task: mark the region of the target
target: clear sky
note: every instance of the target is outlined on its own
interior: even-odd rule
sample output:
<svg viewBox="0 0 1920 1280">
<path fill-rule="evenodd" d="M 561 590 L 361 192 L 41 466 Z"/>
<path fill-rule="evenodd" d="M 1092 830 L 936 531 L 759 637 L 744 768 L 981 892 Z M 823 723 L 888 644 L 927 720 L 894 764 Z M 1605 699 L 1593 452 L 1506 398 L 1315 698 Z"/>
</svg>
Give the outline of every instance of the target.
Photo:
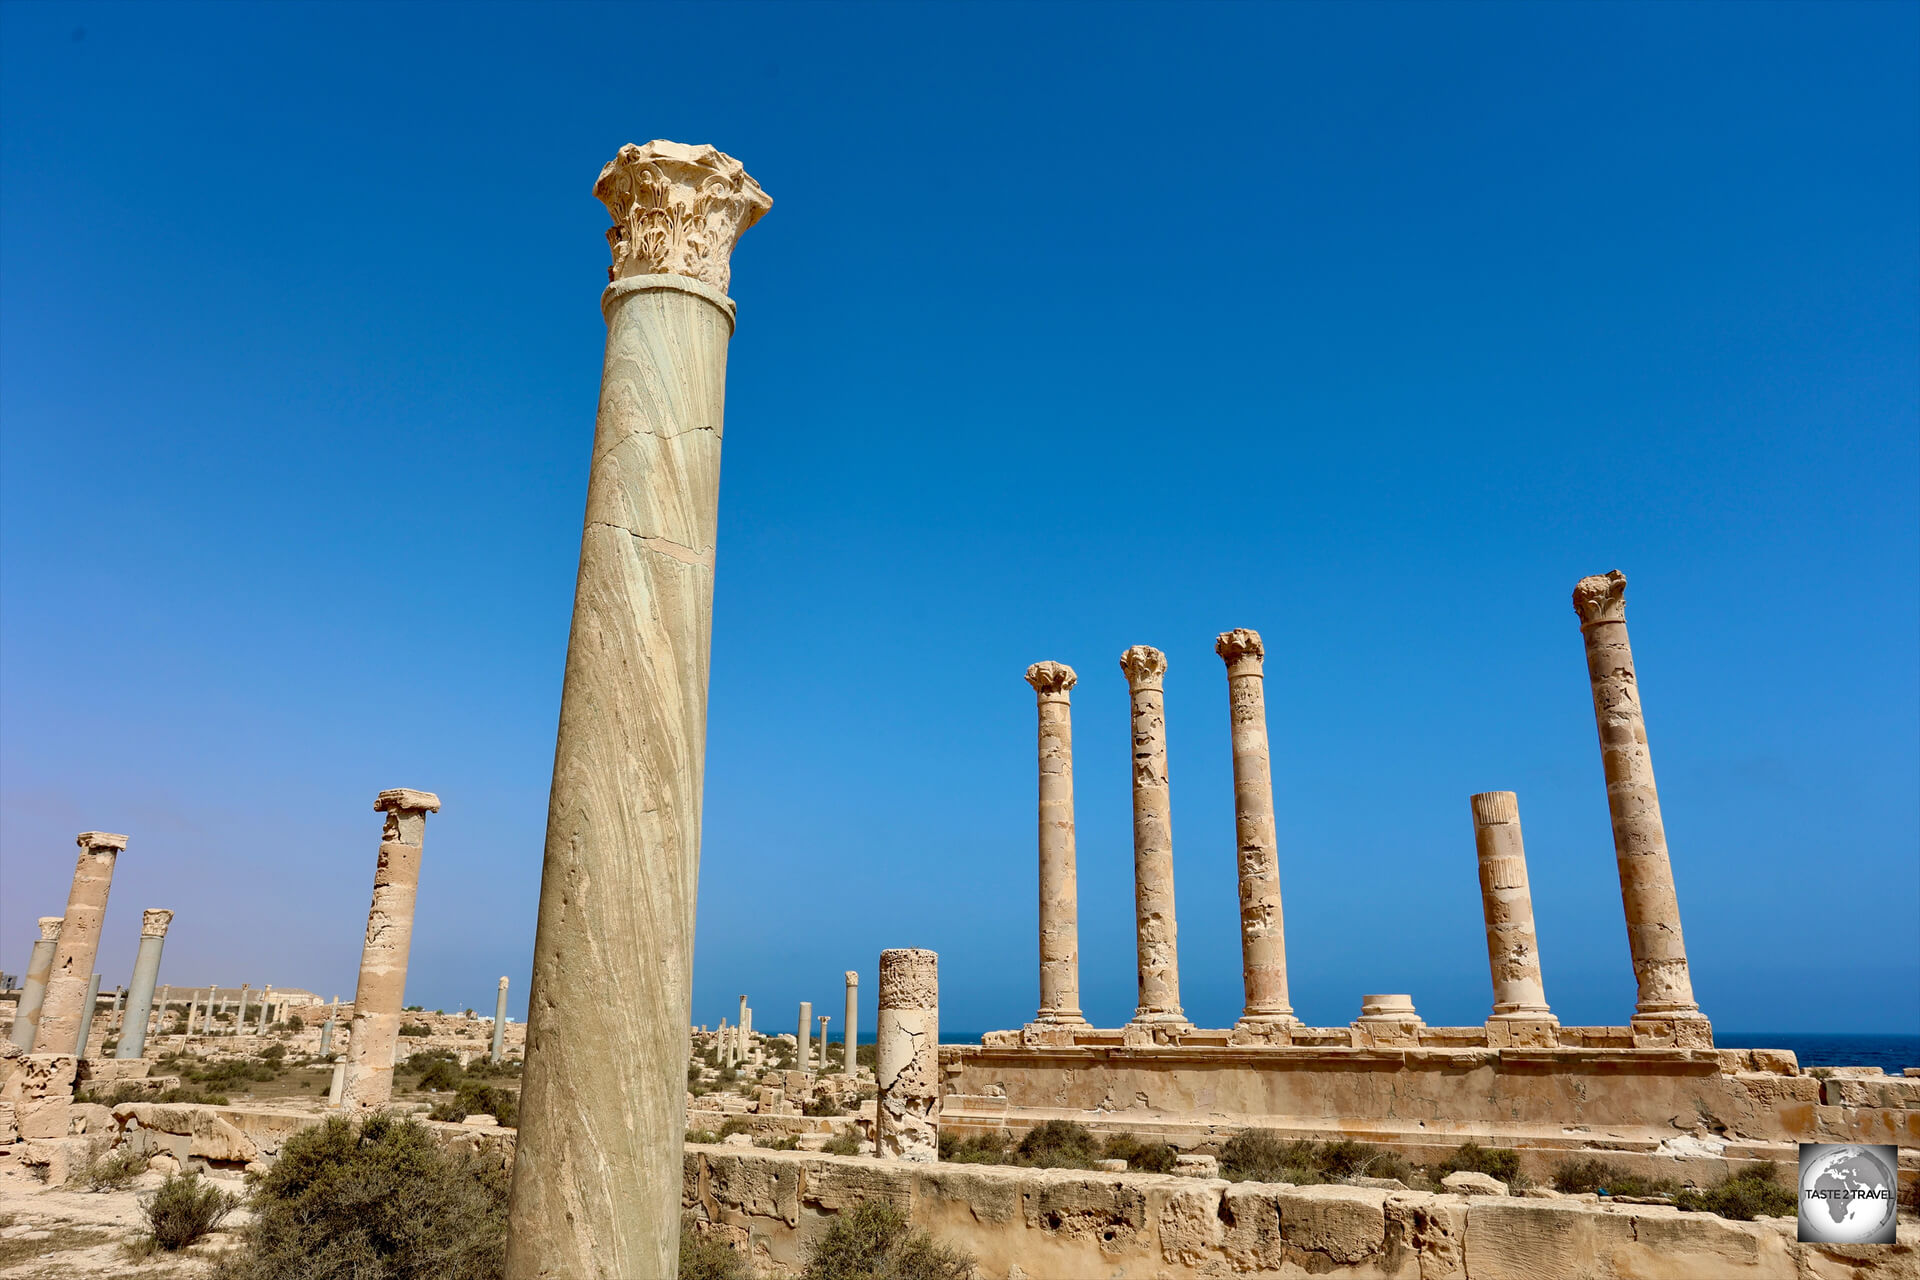
<svg viewBox="0 0 1920 1280">
<path fill-rule="evenodd" d="M 763 1029 L 790 1029 L 798 999 L 839 1017 L 842 970 L 863 972 L 869 1028 L 879 950 L 938 949 L 947 1028 L 1018 1026 L 1037 1005 L 1033 660 L 1075 666 L 1082 984 L 1089 1016 L 1116 1026 L 1135 1003 L 1125 647 L 1165 649 L 1183 994 L 1195 1020 L 1228 1024 L 1241 1000 L 1222 629 L 1263 632 L 1293 1001 L 1310 1022 L 1349 1022 L 1365 992 L 1410 992 L 1429 1022 L 1480 1022 L 1491 1002 L 1467 796 L 1519 792 L 1549 1000 L 1569 1023 L 1623 1022 L 1634 996 L 1581 641 L 1568 596 L 1579 576 L 1621 568 L 1698 997 L 1723 1030 L 1920 1031 L 1920 10 L 1911 4 L 1138 7 L 34 6 L 0 7 L 0 968 L 23 968 L 36 916 L 62 911 L 80 829 L 127 832 L 99 964 L 106 987 L 127 981 L 143 906 L 176 909 L 162 981 L 290 986 L 352 996 L 386 787 L 434 789 L 408 994 L 428 1008 L 488 1007 L 502 973 L 524 1013 L 554 737 L 601 356 L 606 214 L 589 188 L 621 143 L 667 137 L 734 153 L 776 200 L 733 259 L 740 324 L 731 348 L 694 1019 L 713 1024 L 748 991 Z"/>
</svg>

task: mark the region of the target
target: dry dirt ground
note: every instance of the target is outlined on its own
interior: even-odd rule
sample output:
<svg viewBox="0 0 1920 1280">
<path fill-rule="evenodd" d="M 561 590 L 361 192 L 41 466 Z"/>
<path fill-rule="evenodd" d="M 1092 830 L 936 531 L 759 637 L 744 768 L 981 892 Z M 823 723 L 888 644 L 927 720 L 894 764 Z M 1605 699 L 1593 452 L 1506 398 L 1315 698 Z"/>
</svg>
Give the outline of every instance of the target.
<svg viewBox="0 0 1920 1280">
<path fill-rule="evenodd" d="M 66 1280 L 70 1277 L 126 1277 L 141 1280 L 185 1280 L 205 1274 L 207 1259 L 232 1245 L 230 1231 L 247 1221 L 247 1210 L 237 1208 L 218 1231 L 190 1249 L 174 1254 L 160 1252 L 144 1259 L 132 1255 L 127 1247 L 145 1236 L 141 1199 L 162 1181 L 158 1174 L 144 1174 L 130 1190 L 98 1193 L 46 1186 L 11 1159 L 0 1159 L 0 1280 Z M 239 1175 L 213 1174 L 209 1180 L 236 1195 L 245 1191 Z"/>
</svg>

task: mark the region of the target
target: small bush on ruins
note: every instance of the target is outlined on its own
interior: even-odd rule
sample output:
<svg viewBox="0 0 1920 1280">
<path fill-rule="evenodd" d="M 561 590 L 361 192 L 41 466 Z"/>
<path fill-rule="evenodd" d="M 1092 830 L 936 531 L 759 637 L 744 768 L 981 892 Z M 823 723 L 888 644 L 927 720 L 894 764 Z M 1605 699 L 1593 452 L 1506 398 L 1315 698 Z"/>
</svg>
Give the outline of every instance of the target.
<svg viewBox="0 0 1920 1280">
<path fill-rule="evenodd" d="M 737 1251 L 721 1238 L 696 1231 L 683 1222 L 680 1240 L 677 1280 L 753 1280 L 751 1272 Z"/>
<path fill-rule="evenodd" d="M 507 1176 L 495 1166 L 440 1149 L 427 1127 L 383 1112 L 356 1122 L 335 1116 L 288 1139 L 277 1162 L 260 1178 L 253 1194 L 254 1221 L 242 1231 L 243 1247 L 220 1259 L 211 1280 L 499 1280 L 505 1264 Z"/>
<path fill-rule="evenodd" d="M 189 1247 L 217 1228 L 239 1202 L 237 1198 L 201 1181 L 197 1172 L 172 1175 L 150 1196 L 142 1200 L 151 1238 L 160 1249 L 176 1251 Z"/>
<path fill-rule="evenodd" d="M 87 1103 L 111 1107 L 130 1101 L 143 1100 L 147 1097 L 147 1093 L 140 1085 L 130 1082 L 122 1082 L 110 1090 L 103 1092 L 81 1089 L 76 1091 L 74 1100 L 79 1103 Z"/>
<path fill-rule="evenodd" d="M 684 1140 L 688 1143 L 713 1145 L 720 1141 L 720 1135 L 710 1130 L 702 1129 L 688 1130 Z"/>
<path fill-rule="evenodd" d="M 822 1091 L 817 1093 L 803 1105 L 803 1113 L 810 1117 L 820 1117 L 839 1116 L 845 1114 L 845 1110 L 837 1097 Z"/>
<path fill-rule="evenodd" d="M 151 1097 L 144 1100 L 162 1103 L 225 1106 L 230 1104 L 229 1095 L 218 1092 L 177 1087 L 166 1090 L 157 1097 Z"/>
<path fill-rule="evenodd" d="M 288 1053 L 287 1047 L 283 1044 L 274 1044 L 259 1052 L 258 1057 L 275 1066 L 282 1064 Z"/>
<path fill-rule="evenodd" d="M 1171 1145 L 1163 1142 L 1143 1142 L 1130 1133 L 1108 1135 L 1102 1147 L 1102 1157 L 1110 1160 L 1117 1159 L 1126 1161 L 1130 1171 L 1171 1173 L 1176 1165 L 1177 1152 Z"/>
<path fill-rule="evenodd" d="M 1221 1175 L 1229 1180 L 1286 1183 L 1305 1185 L 1347 1181 L 1356 1177 L 1396 1178 L 1405 1181 L 1413 1176 L 1410 1166 L 1399 1156 L 1368 1144 L 1344 1140 L 1327 1143 L 1288 1140 L 1273 1130 L 1250 1129 L 1237 1134 L 1223 1145 L 1220 1155 Z"/>
<path fill-rule="evenodd" d="M 857 1045 L 856 1052 L 856 1065 L 868 1067 L 877 1070 L 877 1045 L 873 1043 L 865 1043 Z"/>
<path fill-rule="evenodd" d="M 427 1064 L 418 1081 L 417 1086 L 422 1091 L 442 1092 L 458 1089 L 462 1079 L 461 1072 L 453 1062 L 442 1059 L 437 1059 Z"/>
<path fill-rule="evenodd" d="M 1008 1135 L 997 1130 L 962 1140 L 955 1132 L 941 1128 L 938 1135 L 938 1155 L 941 1162 L 983 1164 L 1012 1164 L 1016 1162 Z"/>
<path fill-rule="evenodd" d="M 89 1191 L 99 1192 L 121 1190 L 129 1186 L 146 1168 L 147 1158 L 144 1154 L 133 1151 L 131 1147 L 123 1146 L 114 1150 L 97 1153 L 80 1170 L 80 1179 Z"/>
<path fill-rule="evenodd" d="M 742 1116 L 730 1116 L 723 1123 L 718 1135 L 723 1139 L 736 1133 L 751 1132 L 751 1124 Z"/>
<path fill-rule="evenodd" d="M 424 1024 L 403 1023 L 398 1030 L 398 1035 L 405 1037 L 426 1037 L 431 1035 L 431 1028 Z"/>
<path fill-rule="evenodd" d="M 836 1216 L 827 1229 L 805 1249 L 802 1280 L 971 1280 L 976 1274 L 974 1259 L 966 1253 L 937 1243 L 926 1230 L 912 1228 L 907 1215 L 886 1200 L 867 1200 Z"/>
<path fill-rule="evenodd" d="M 306 1025 L 303 1018 L 296 1014 L 288 1017 L 282 1024 L 278 1024 L 286 1030 L 293 1032 L 299 1032 L 304 1030 Z"/>
<path fill-rule="evenodd" d="M 1475 1142 L 1469 1141 L 1460 1146 L 1442 1162 L 1432 1167 L 1432 1179 L 1437 1183 L 1448 1174 L 1465 1171 L 1485 1174 L 1517 1188 L 1526 1186 L 1526 1181 L 1521 1174 L 1519 1154 L 1512 1149 L 1482 1147 Z"/>
<path fill-rule="evenodd" d="M 471 1081 L 460 1081 L 453 1099 L 437 1103 L 429 1113 L 429 1119 L 458 1122 L 469 1115 L 482 1114 L 493 1115 L 502 1126 L 517 1127 L 517 1095 L 512 1091 Z"/>
<path fill-rule="evenodd" d="M 844 1131 L 831 1136 L 821 1149 L 824 1154 L 850 1156 L 859 1154 L 861 1141 L 857 1134 L 851 1131 Z"/>
<path fill-rule="evenodd" d="M 755 1139 L 754 1145 L 760 1148 L 779 1151 L 787 1151 L 798 1150 L 798 1136 L 789 1134 L 781 1137 L 760 1137 Z"/>
<path fill-rule="evenodd" d="M 1749 1221 L 1761 1216 L 1776 1217 L 1793 1217 L 1797 1215 L 1797 1198 L 1793 1188 L 1779 1183 L 1772 1164 L 1758 1164 L 1742 1169 L 1707 1190 L 1685 1189 L 1676 1194 L 1675 1205 L 1684 1210 L 1709 1212 L 1730 1219 Z"/>
<path fill-rule="evenodd" d="M 424 1012 L 423 1005 L 404 1006 L 403 1012 Z"/>
<path fill-rule="evenodd" d="M 1030 1130 L 1021 1140 L 1016 1149 L 1019 1163 L 1029 1167 L 1091 1169 L 1095 1160 L 1101 1157 L 1100 1141 L 1090 1129 L 1073 1121 L 1049 1120 Z"/>
<path fill-rule="evenodd" d="M 1563 1161 L 1554 1168 L 1551 1179 L 1553 1189 L 1567 1194 L 1602 1193 L 1640 1197 L 1671 1196 L 1679 1190 L 1677 1184 L 1670 1180 L 1649 1178 L 1633 1174 L 1604 1159 L 1591 1158 Z"/>
</svg>

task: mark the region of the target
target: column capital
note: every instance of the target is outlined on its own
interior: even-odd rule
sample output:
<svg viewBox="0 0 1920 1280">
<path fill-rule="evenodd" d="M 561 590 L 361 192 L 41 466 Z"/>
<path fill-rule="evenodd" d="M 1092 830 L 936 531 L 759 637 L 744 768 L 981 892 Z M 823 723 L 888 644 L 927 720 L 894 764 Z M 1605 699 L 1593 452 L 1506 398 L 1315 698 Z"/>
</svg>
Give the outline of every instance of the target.
<svg viewBox="0 0 1920 1280">
<path fill-rule="evenodd" d="M 376 812 L 391 811 L 438 812 L 442 806 L 439 798 L 433 793 L 403 788 L 380 791 L 373 808 Z"/>
<path fill-rule="evenodd" d="M 1049 660 L 1032 664 L 1026 669 L 1025 679 L 1041 698 L 1052 696 L 1063 697 L 1077 684 L 1077 675 L 1071 667 L 1061 663 Z"/>
<path fill-rule="evenodd" d="M 605 232 L 613 255 L 608 280 L 647 275 L 676 275 L 698 280 L 726 293 L 730 284 L 730 254 L 740 235 L 768 211 L 773 201 L 737 160 L 707 144 L 690 145 L 655 139 L 643 147 L 628 143 L 603 167 L 592 192 L 606 206 L 615 224 Z"/>
<path fill-rule="evenodd" d="M 37 920 L 40 940 L 52 942 L 58 940 L 65 917 L 42 917 Z"/>
<path fill-rule="evenodd" d="M 77 834 L 76 841 L 79 847 L 89 852 L 110 850 L 115 852 L 124 851 L 128 839 L 127 835 L 92 831 Z"/>
<path fill-rule="evenodd" d="M 1512 824 L 1518 823 L 1517 794 L 1509 791 L 1499 791 L 1471 795 L 1470 802 L 1475 827 Z"/>
<path fill-rule="evenodd" d="M 175 913 L 167 909 L 147 909 L 143 912 L 141 937 L 164 938 Z"/>
<path fill-rule="evenodd" d="M 509 985 L 509 980 L 507 976 L 502 976 L 498 982 L 498 988 L 501 992 L 507 990 Z"/>
<path fill-rule="evenodd" d="M 845 981 L 847 986 L 858 986 L 859 982 L 859 976 L 857 971 L 845 971 Z"/>
<path fill-rule="evenodd" d="M 1129 648 L 1120 656 L 1119 663 L 1131 686 L 1134 690 L 1160 688 L 1168 666 L 1167 658 L 1163 652 L 1150 646 L 1138 645 Z"/>
<path fill-rule="evenodd" d="M 880 956 L 882 1008 L 910 1009 L 937 1006 L 937 953 L 925 948 L 884 949 Z"/>
<path fill-rule="evenodd" d="M 1615 570 L 1603 575 L 1594 575 L 1583 578 L 1577 583 L 1572 596 L 1573 607 L 1582 621 L 1582 630 L 1603 623 L 1625 621 L 1624 596 L 1627 580 L 1622 572 Z"/>
<path fill-rule="evenodd" d="M 1250 629 L 1238 628 L 1219 634 L 1215 645 L 1216 653 L 1230 666 L 1241 660 L 1250 658 L 1257 663 L 1264 659 L 1264 645 L 1258 632 Z"/>
</svg>

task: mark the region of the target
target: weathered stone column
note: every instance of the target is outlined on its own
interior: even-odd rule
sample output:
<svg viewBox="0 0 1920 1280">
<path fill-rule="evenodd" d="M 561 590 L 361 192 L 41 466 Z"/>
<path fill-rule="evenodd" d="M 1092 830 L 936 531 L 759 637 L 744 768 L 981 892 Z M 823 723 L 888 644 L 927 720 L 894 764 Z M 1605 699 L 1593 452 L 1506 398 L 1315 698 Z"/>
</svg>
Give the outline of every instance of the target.
<svg viewBox="0 0 1920 1280">
<path fill-rule="evenodd" d="M 61 917 L 43 917 L 38 919 L 39 936 L 32 948 L 10 1038 L 24 1052 L 32 1051 L 62 923 Z"/>
<path fill-rule="evenodd" d="M 73 1053 L 76 1058 L 87 1058 L 87 1046 L 91 1033 L 91 1029 L 97 1014 L 97 1004 L 100 981 L 100 975 L 96 972 L 91 976 L 86 992 L 82 1015 Z"/>
<path fill-rule="evenodd" d="M 114 1055 L 116 1059 L 138 1059 L 143 1056 L 150 1013 L 166 935 L 174 914 L 170 909 L 148 909 L 143 912 L 141 937 L 131 981 L 126 1020 Z M 164 1021 L 165 1005 L 163 1001 L 161 1015 Z"/>
<path fill-rule="evenodd" d="M 507 1277 L 670 1276 L 676 1271 L 693 935 L 698 869 L 726 356 L 736 310 L 728 295 L 732 246 L 772 203 L 736 160 L 712 148 L 657 141 L 621 149 L 593 187 L 613 217 L 611 282 L 601 297 L 608 335 L 560 717 L 534 961 L 506 1266 Z"/>
<path fill-rule="evenodd" d="M 858 972 L 845 970 L 845 999 L 843 1029 L 843 1071 L 848 1074 L 856 1074 L 858 1063 L 857 1055 L 858 1047 L 857 1034 L 859 1007 L 858 1002 Z"/>
<path fill-rule="evenodd" d="M 334 1061 L 330 1084 L 328 1102 L 330 1107 L 339 1108 L 343 1105 L 347 1062 L 343 1057 Z"/>
<path fill-rule="evenodd" d="M 321 1026 L 318 1055 L 324 1057 L 331 1053 L 337 1020 L 337 1010 L 338 1000 L 336 996 L 330 1009 L 329 1016 Z"/>
<path fill-rule="evenodd" d="M 1226 666 L 1232 750 L 1245 1007 L 1237 1028 L 1256 1035 L 1297 1024 L 1289 1000 L 1283 915 L 1264 690 L 1264 647 L 1258 632 L 1241 627 L 1218 635 L 1215 647 Z"/>
<path fill-rule="evenodd" d="M 827 1067 L 828 1025 L 831 1020 L 831 1015 L 817 1015 L 818 1031 L 812 1069 L 824 1075 Z"/>
<path fill-rule="evenodd" d="M 1163 682 L 1168 663 L 1162 651 L 1146 646 L 1133 646 L 1120 656 L 1120 665 L 1130 684 L 1132 729 L 1134 844 L 1139 1004 L 1130 1024 L 1141 1031 L 1178 1031 L 1190 1028 L 1180 1003 Z"/>
<path fill-rule="evenodd" d="M 232 1033 L 237 1037 L 245 1034 L 250 1001 L 250 984 L 243 984 L 240 990 L 238 1008 Z"/>
<path fill-rule="evenodd" d="M 810 1060 L 810 1039 L 812 1011 L 811 1001 L 801 1001 L 798 1008 L 798 1027 L 796 1045 L 796 1060 L 799 1071 L 807 1071 Z"/>
<path fill-rule="evenodd" d="M 496 1066 L 503 1060 L 504 1030 L 506 1021 L 509 980 L 507 976 L 502 976 L 498 983 L 496 1009 L 490 1049 L 490 1062 Z"/>
<path fill-rule="evenodd" d="M 1510 791 L 1473 794 L 1471 802 L 1494 1001 L 1491 1019 L 1500 1021 L 1558 1024 L 1545 999 L 1516 794 Z"/>
<path fill-rule="evenodd" d="M 116 988 L 109 1012 L 108 1035 L 115 1035 L 120 1031 L 123 1003 L 126 993 L 125 988 Z"/>
<path fill-rule="evenodd" d="M 1075 672 L 1064 664 L 1047 660 L 1029 666 L 1025 679 L 1035 691 L 1038 717 L 1038 761 L 1039 1007 L 1034 1023 L 1065 1027 L 1088 1026 L 1080 1007 L 1078 975 L 1077 882 L 1070 691 L 1078 680 Z"/>
<path fill-rule="evenodd" d="M 1581 579 L 1574 590 L 1572 602 L 1581 622 L 1608 793 L 1609 807 L 1632 960 L 1638 985 L 1637 1009 L 1633 1022 L 1638 1037 L 1692 1046 L 1711 1045 L 1711 1028 L 1694 999 L 1675 889 L 1624 614 L 1625 575 L 1617 571 Z"/>
<path fill-rule="evenodd" d="M 426 816 L 442 807 L 436 794 L 407 789 L 381 791 L 373 808 L 386 814 L 376 867 L 370 911 L 346 1056 L 342 1106 L 350 1112 L 383 1109 L 391 1100 L 392 1082 L 421 861 Z"/>
<path fill-rule="evenodd" d="M 67 1053 L 80 1035 L 83 1016 L 90 1019 L 92 1010 L 85 1005 L 87 991 L 94 974 L 101 929 L 117 855 L 127 847 L 125 835 L 86 831 L 77 837 L 80 854 L 46 987 L 35 1042 L 37 1052 Z"/>
<path fill-rule="evenodd" d="M 938 1056 L 938 994 L 937 953 L 922 949 L 888 949 L 880 954 L 877 1032 L 877 1067 L 878 1093 L 875 1131 L 876 1153 L 879 1157 L 925 1162 L 937 1162 L 940 1083 Z"/>
</svg>

